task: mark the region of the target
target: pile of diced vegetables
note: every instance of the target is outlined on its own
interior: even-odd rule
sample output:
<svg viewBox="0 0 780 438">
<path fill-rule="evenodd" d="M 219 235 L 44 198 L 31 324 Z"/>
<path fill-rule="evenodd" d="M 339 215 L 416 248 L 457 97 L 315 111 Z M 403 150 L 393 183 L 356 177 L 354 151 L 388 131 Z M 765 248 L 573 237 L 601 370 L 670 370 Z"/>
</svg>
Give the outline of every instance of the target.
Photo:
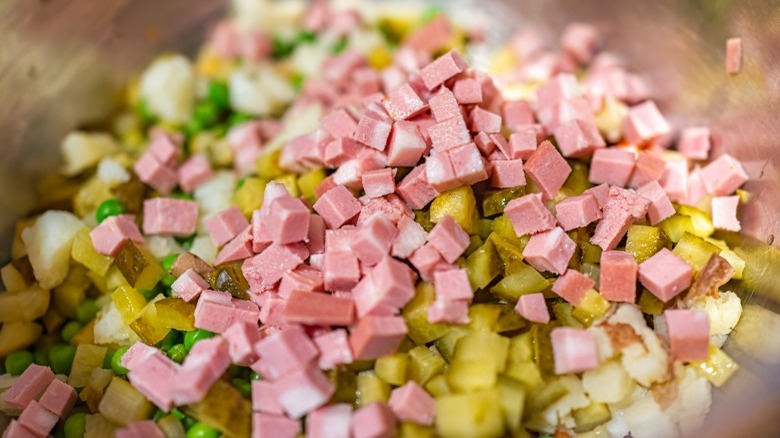
<svg viewBox="0 0 780 438">
<path fill-rule="evenodd" d="M 218 24 L 194 63 L 180 55 L 161 55 L 127 90 L 127 105 L 103 132 L 72 132 L 61 143 L 66 166 L 40 183 L 40 209 L 18 222 L 11 261 L 0 270 L 5 291 L 0 294 L 0 424 L 5 436 L 118 437 L 441 437 L 557 436 L 663 437 L 694 433 L 711 406 L 711 385 L 722 386 L 738 367 L 720 348 L 741 316 L 742 304 L 726 283 L 741 280 L 745 262 L 725 243 L 740 227 L 736 210 L 749 196 L 738 188 L 748 179 L 740 163 L 729 155 L 710 156 L 710 131 L 704 126 L 674 131 L 650 97 L 650 89 L 613 54 L 599 52 L 600 36 L 593 26 L 576 22 L 566 27 L 556 49 L 533 31 L 520 29 L 484 72 L 466 62 L 467 48 L 481 43 L 482 31 L 457 26 L 438 11 L 379 4 L 358 11 L 312 2 L 235 1 L 235 18 Z"/>
</svg>

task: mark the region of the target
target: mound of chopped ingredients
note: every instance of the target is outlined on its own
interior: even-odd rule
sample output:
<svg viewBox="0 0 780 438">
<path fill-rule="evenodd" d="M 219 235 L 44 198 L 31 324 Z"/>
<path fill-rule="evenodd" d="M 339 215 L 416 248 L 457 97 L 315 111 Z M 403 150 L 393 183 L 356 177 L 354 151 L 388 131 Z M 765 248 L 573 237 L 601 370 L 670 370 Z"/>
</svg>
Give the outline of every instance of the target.
<svg viewBox="0 0 780 438">
<path fill-rule="evenodd" d="M 237 16 L 216 26 L 194 65 L 182 55 L 160 56 L 128 90 L 128 105 L 103 132 L 73 132 L 63 140 L 64 168 L 41 183 L 39 213 L 18 222 L 12 261 L 0 270 L 6 291 L 0 294 L 0 349 L 5 373 L 0 378 L 3 437 L 297 437 L 516 437 L 557 436 L 667 437 L 695 432 L 710 408 L 712 385 L 721 386 L 738 367 L 720 348 L 743 311 L 737 295 L 719 288 L 741 278 L 745 262 L 722 240 L 740 228 L 736 210 L 748 195 L 737 189 L 748 179 L 740 163 L 728 155 L 710 158 L 710 133 L 706 127 L 686 128 L 677 137 L 649 95 L 651 90 L 614 55 L 598 52 L 601 37 L 593 26 L 577 23 L 567 26 L 555 51 L 535 32 L 521 29 L 495 56 L 488 74 L 470 66 L 464 54 L 482 33 L 456 25 L 435 9 L 422 14 L 374 4 L 362 12 L 333 8 L 326 3 L 237 1 Z"/>
</svg>

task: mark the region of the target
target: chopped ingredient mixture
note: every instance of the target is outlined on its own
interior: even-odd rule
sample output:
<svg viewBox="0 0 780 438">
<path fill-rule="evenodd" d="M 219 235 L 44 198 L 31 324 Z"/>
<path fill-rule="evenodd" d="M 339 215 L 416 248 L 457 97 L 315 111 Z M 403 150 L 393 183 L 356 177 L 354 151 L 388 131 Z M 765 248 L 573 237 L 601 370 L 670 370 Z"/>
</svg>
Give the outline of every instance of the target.
<svg viewBox="0 0 780 438">
<path fill-rule="evenodd" d="M 672 127 L 652 98 L 652 89 L 616 55 L 599 51 L 603 42 L 594 25 L 570 23 L 555 46 L 530 29 L 520 29 L 483 70 L 469 63 L 472 48 L 482 44 L 483 31 L 454 23 L 440 11 L 370 3 L 355 11 L 323 2 L 235 1 L 235 17 L 217 24 L 194 62 L 179 53 L 160 56 L 127 88 L 127 106 L 101 131 L 72 131 L 61 144 L 65 167 L 41 182 L 38 213 L 18 221 L 11 261 L 0 270 L 5 292 L 0 293 L 0 425 L 6 437 L 348 437 L 657 437 L 694 433 L 711 407 L 712 385 L 721 386 L 739 367 L 721 348 L 739 319 L 743 305 L 728 283 L 741 279 L 746 264 L 726 242 L 740 227 L 737 211 L 748 195 L 739 189 L 748 178 L 740 162 L 728 155 L 711 156 L 708 127 Z M 739 71 L 739 44 L 729 40 L 728 72 Z"/>
</svg>

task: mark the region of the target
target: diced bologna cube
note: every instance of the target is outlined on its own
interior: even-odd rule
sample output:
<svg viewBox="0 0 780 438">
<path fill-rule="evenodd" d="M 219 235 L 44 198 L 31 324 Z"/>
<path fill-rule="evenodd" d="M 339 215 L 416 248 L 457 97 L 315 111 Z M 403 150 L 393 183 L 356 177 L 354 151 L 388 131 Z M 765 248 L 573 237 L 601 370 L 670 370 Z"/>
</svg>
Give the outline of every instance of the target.
<svg viewBox="0 0 780 438">
<path fill-rule="evenodd" d="M 556 215 L 558 222 L 565 231 L 583 227 L 601 218 L 602 214 L 601 209 L 595 196 L 587 194 L 576 196 L 572 196 L 565 199 L 556 205 Z"/>
<path fill-rule="evenodd" d="M 396 423 L 396 418 L 392 411 L 386 404 L 379 402 L 374 402 L 357 410 L 353 415 L 352 434 L 353 438 L 389 438 L 396 435 L 397 428 Z"/>
<path fill-rule="evenodd" d="M 628 114 L 624 122 L 623 129 L 626 140 L 631 143 L 637 145 L 641 145 L 654 140 L 671 132 L 671 128 L 654 102 L 647 101 L 636 106 L 629 108 Z"/>
<path fill-rule="evenodd" d="M 501 151 L 510 159 L 521 158 L 519 159 L 527 160 L 536 150 L 538 145 L 536 131 L 532 128 L 523 128 L 511 133 L 506 149 Z"/>
<path fill-rule="evenodd" d="M 427 175 L 427 164 L 422 164 L 412 169 L 401 182 L 397 188 L 398 195 L 413 209 L 422 209 L 439 194 L 439 191 L 428 182 Z"/>
<path fill-rule="evenodd" d="M 559 226 L 552 229 L 532 236 L 523 251 L 523 255 L 526 261 L 538 270 L 559 274 L 563 274 L 576 248 L 576 244 Z"/>
<path fill-rule="evenodd" d="M 394 316 L 368 316 L 361 319 L 353 331 L 350 338 L 350 342 L 355 360 L 372 360 L 395 352 L 401 342 L 407 333 L 407 328 L 403 318 Z"/>
<path fill-rule="evenodd" d="M 258 359 L 254 349 L 255 344 L 260 341 L 260 332 L 256 323 L 252 323 L 245 321 L 235 321 L 223 334 L 223 338 L 227 341 L 229 354 L 232 362 L 238 364 L 249 364 L 254 362 Z"/>
<path fill-rule="evenodd" d="M 749 179 L 742 165 L 739 161 L 725 153 L 706 166 L 701 171 L 701 176 L 708 193 L 717 196 L 726 196 L 730 195 Z"/>
<path fill-rule="evenodd" d="M 425 244 L 428 234 L 422 226 L 413 219 L 406 216 L 402 216 L 398 223 L 398 233 L 393 243 L 392 252 L 393 256 L 403 259 L 408 257 L 416 250 Z"/>
<path fill-rule="evenodd" d="M 184 192 L 190 193 L 201 184 L 212 178 L 213 174 L 211 165 L 207 158 L 201 155 L 194 155 L 180 166 L 177 171 L 179 184 Z"/>
<path fill-rule="evenodd" d="M 35 401 L 31 401 L 18 418 L 17 420 L 20 425 L 32 432 L 37 436 L 42 437 L 48 436 L 51 431 L 59 420 L 58 416 L 48 410 Z"/>
<path fill-rule="evenodd" d="M 699 362 L 707 360 L 710 337 L 710 323 L 707 314 L 701 311 L 695 310 L 685 310 L 669 309 L 664 312 L 672 357 L 673 356 L 676 360 L 687 362 Z"/>
<path fill-rule="evenodd" d="M 466 324 L 470 322 L 468 310 L 469 308 L 469 301 L 463 300 L 443 300 L 437 299 L 428 307 L 427 314 L 428 321 L 432 323 Z"/>
<path fill-rule="evenodd" d="M 344 138 L 346 137 L 351 138 L 354 134 L 357 128 L 358 124 L 354 117 L 346 110 L 341 108 L 324 115 L 321 119 L 321 124 L 323 129 L 331 136 L 335 139 Z"/>
<path fill-rule="evenodd" d="M 2 395 L 3 401 L 14 408 L 21 410 L 27 407 L 30 402 L 39 398 L 48 387 L 55 377 L 50 368 L 41 366 L 36 364 L 31 364 L 25 370 Z"/>
<path fill-rule="evenodd" d="M 435 95 L 430 98 L 429 103 L 432 114 L 436 121 L 437 122 L 442 122 L 457 116 L 462 116 L 459 104 L 453 93 L 445 87 L 442 87 Z"/>
<path fill-rule="evenodd" d="M 373 197 L 379 197 L 393 193 L 395 190 L 394 175 L 393 170 L 389 168 L 388 168 L 365 172 L 362 176 L 362 183 L 366 196 Z"/>
<path fill-rule="evenodd" d="M 607 183 L 612 185 L 625 186 L 628 182 L 634 168 L 635 160 L 633 152 L 616 148 L 598 149 L 593 155 L 589 173 L 589 182 L 596 184 Z"/>
<path fill-rule="evenodd" d="M 728 38 L 726 45 L 726 70 L 728 74 L 737 74 L 741 70 L 742 56 L 742 42 L 741 38 L 736 37 L 734 38 Z"/>
<path fill-rule="evenodd" d="M 468 246 L 470 242 L 468 235 L 463 229 L 451 216 L 447 215 L 436 224 L 428 235 L 427 241 L 438 250 L 441 255 L 447 262 L 452 263 L 463 253 Z"/>
<path fill-rule="evenodd" d="M 640 282 L 652 293 L 663 302 L 667 302 L 682 291 L 690 286 L 692 277 L 692 269 L 690 265 L 665 248 L 664 248 L 640 265 L 638 270 Z"/>
<path fill-rule="evenodd" d="M 336 186 L 321 196 L 313 206 L 314 210 L 322 217 L 329 229 L 337 229 L 354 218 L 360 212 L 361 206 L 358 200 L 343 186 Z"/>
<path fill-rule="evenodd" d="M 281 438 L 296 438 L 301 432 L 301 427 L 300 422 L 282 415 L 277 415 L 262 413 L 252 413 L 252 438 L 264 438 L 268 437 Z"/>
<path fill-rule="evenodd" d="M 635 165 L 628 183 L 631 188 L 637 188 L 654 181 L 658 181 L 663 175 L 665 167 L 665 161 L 659 156 L 654 153 L 642 151 L 636 157 Z"/>
<path fill-rule="evenodd" d="M 309 367 L 304 369 L 289 373 L 274 382 L 274 391 L 277 397 L 277 401 L 291 418 L 297 419 L 328 402 L 335 390 L 333 385 L 322 371 L 315 367 Z"/>
<path fill-rule="evenodd" d="M 735 195 L 736 196 L 713 197 L 712 202 L 712 221 L 715 228 L 725 230 L 738 232 L 742 228 L 737 217 L 737 209 L 739 202 L 739 196 Z"/>
<path fill-rule="evenodd" d="M 535 123 L 533 111 L 527 101 L 521 100 L 517 101 L 507 101 L 502 104 L 502 118 L 505 124 L 510 130 L 515 131 L 519 128 L 531 125 Z"/>
<path fill-rule="evenodd" d="M 397 229 L 391 220 L 386 217 L 382 212 L 376 212 L 369 219 L 360 226 L 350 245 L 351 249 L 365 266 L 374 266 L 388 253 L 397 234 Z"/>
<path fill-rule="evenodd" d="M 561 374 L 578 373 L 596 368 L 598 365 L 598 360 L 595 336 L 591 332 L 581 329 L 566 327 L 557 327 L 552 330 L 551 337 L 555 366 L 555 374 Z"/>
<path fill-rule="evenodd" d="M 144 234 L 150 235 L 157 234 L 170 235 L 183 237 L 191 235 L 196 231 L 198 215 L 198 203 L 194 201 L 181 200 L 170 198 L 152 198 L 144 201 L 143 212 L 144 212 L 143 227 Z"/>
<path fill-rule="evenodd" d="M 452 50 L 438 58 L 430 64 L 425 67 L 421 70 L 421 76 L 425 85 L 429 90 L 433 90 L 447 80 L 464 71 L 469 66 L 456 51 Z"/>
<path fill-rule="evenodd" d="M 324 275 L 324 284 L 326 290 L 349 290 L 356 285 L 360 277 L 360 270 L 357 257 L 354 253 L 346 251 L 326 251 L 323 269 Z"/>
<path fill-rule="evenodd" d="M 306 438 L 349 438 L 352 422 L 352 418 L 353 414 L 351 405 L 346 403 L 341 403 L 324 406 L 309 413 L 306 418 Z"/>
<path fill-rule="evenodd" d="M 521 159 L 514 160 L 498 160 L 491 162 L 492 171 L 491 180 L 491 186 L 499 188 L 509 188 L 523 186 L 526 184 L 525 176 L 523 168 L 523 163 Z"/>
<path fill-rule="evenodd" d="M 534 234 L 552 229 L 556 223 L 555 217 L 551 214 L 542 201 L 542 194 L 528 194 L 518 198 L 514 199 L 508 202 L 504 210 L 504 212 L 512 224 L 516 234 L 520 236 L 528 234 Z"/>
<path fill-rule="evenodd" d="M 314 344 L 300 327 L 291 326 L 262 339 L 256 346 L 256 351 L 267 373 L 266 378 L 275 379 L 296 371 L 305 370 L 317 356 L 318 350 Z"/>
<path fill-rule="evenodd" d="M 549 323 L 550 319 L 549 312 L 544 297 L 542 293 L 533 293 L 520 296 L 515 307 L 516 312 L 525 319 L 532 322 L 543 324 Z"/>
<path fill-rule="evenodd" d="M 578 306 L 588 291 L 594 287 L 595 283 L 591 278 L 586 275 L 575 270 L 569 269 L 553 283 L 552 290 L 553 292 L 574 306 Z"/>
<path fill-rule="evenodd" d="M 354 139 L 368 146 L 380 151 L 385 151 L 392 127 L 391 121 L 389 122 L 378 117 L 370 113 L 365 113 L 360 119 L 356 130 L 353 136 Z"/>
<path fill-rule="evenodd" d="M 427 109 L 427 105 L 419 95 L 409 83 L 405 83 L 388 94 L 388 96 L 382 102 L 390 117 L 396 120 L 407 120 L 421 113 Z"/>
<path fill-rule="evenodd" d="M 253 242 L 252 229 L 249 225 L 231 240 L 221 249 L 217 255 L 215 263 L 217 265 L 234 261 L 245 259 L 253 255 Z"/>
<path fill-rule="evenodd" d="M 251 385 L 252 408 L 253 412 L 259 412 L 276 415 L 283 415 L 284 412 L 281 406 L 277 403 L 275 395 L 273 392 L 273 383 L 269 380 L 252 380 Z"/>
<path fill-rule="evenodd" d="M 190 302 L 196 298 L 205 290 L 209 289 L 209 284 L 199 275 L 193 269 L 189 269 L 180 276 L 174 282 L 171 286 L 171 288 L 176 295 L 186 302 Z"/>
<path fill-rule="evenodd" d="M 354 319 L 354 302 L 350 299 L 336 297 L 325 293 L 315 292 L 293 291 L 288 300 L 282 315 L 289 323 L 298 323 L 308 325 L 318 325 L 325 326 L 336 325 L 343 326 L 350 325 Z"/>
<path fill-rule="evenodd" d="M 308 235 L 308 229 L 311 213 L 301 200 L 290 197 L 281 197 L 272 201 L 269 205 L 269 214 L 266 221 L 267 230 L 274 242 L 281 244 L 288 244 L 305 240 Z"/>
<path fill-rule="evenodd" d="M 348 336 L 346 330 L 339 328 L 323 334 L 315 335 L 313 340 L 320 352 L 318 363 L 319 368 L 324 370 L 333 369 L 340 365 L 352 364 L 353 358 Z"/>
<path fill-rule="evenodd" d="M 675 210 L 667 194 L 657 181 L 652 181 L 636 190 L 639 194 L 650 202 L 647 212 L 651 225 L 655 225 L 674 214 Z"/>
<path fill-rule="evenodd" d="M 469 143 L 472 139 L 468 128 L 462 115 L 458 114 L 457 116 L 448 119 L 437 123 L 428 128 L 428 133 L 431 139 L 432 147 L 438 151 L 447 151 L 457 146 Z"/>
<path fill-rule="evenodd" d="M 103 255 L 114 257 L 119 253 L 126 242 L 131 241 L 142 244 L 144 240 L 135 222 L 126 215 L 110 216 L 105 219 L 89 233 L 94 247 L 97 252 Z"/>
<path fill-rule="evenodd" d="M 147 150 L 138 160 L 134 165 L 133 168 L 139 179 L 164 195 L 170 193 L 176 187 L 178 180 L 178 176 L 176 172 L 173 168 L 162 163 L 151 153 Z"/>
<path fill-rule="evenodd" d="M 501 116 L 483 109 L 479 107 L 475 107 L 471 112 L 470 117 L 470 128 L 472 132 L 500 133 L 501 128 Z"/>
<path fill-rule="evenodd" d="M 436 407 L 434 398 L 414 381 L 410 381 L 402 386 L 394 389 L 391 393 L 388 405 L 398 419 L 424 425 L 432 425 Z"/>
<path fill-rule="evenodd" d="M 452 90 L 459 104 L 463 105 L 476 104 L 481 103 L 483 99 L 482 87 L 480 83 L 477 79 L 469 78 L 462 78 L 456 80 L 452 86 Z"/>
<path fill-rule="evenodd" d="M 234 206 L 219 212 L 207 218 L 204 222 L 204 224 L 215 246 L 219 247 L 231 240 L 247 227 L 249 223 L 241 211 L 238 207 Z"/>
<path fill-rule="evenodd" d="M 689 183 L 688 160 L 682 157 L 667 160 L 665 164 L 664 172 L 659 182 L 672 201 L 677 202 L 683 202 L 687 200 L 689 191 Z"/>
<path fill-rule="evenodd" d="M 691 160 L 705 160 L 708 158 L 711 146 L 710 130 L 706 127 L 692 127 L 684 129 L 681 133 L 678 143 L 678 151 Z"/>
<path fill-rule="evenodd" d="M 596 199 L 598 203 L 599 207 L 603 209 L 606 206 L 609 194 L 609 184 L 604 183 L 588 189 L 583 192 L 583 195 L 588 194 L 593 195 Z"/>
<path fill-rule="evenodd" d="M 575 119 L 561 124 L 555 129 L 554 134 L 563 155 L 567 157 L 585 157 L 591 155 L 595 150 L 606 146 L 605 142 L 594 123 Z"/>
<path fill-rule="evenodd" d="M 464 185 L 470 185 L 488 179 L 488 175 L 484 160 L 479 150 L 474 143 L 469 143 L 452 148 L 446 152 L 449 156 L 450 160 L 456 179 Z"/>
<path fill-rule="evenodd" d="M 437 299 L 448 300 L 472 300 L 474 292 L 470 285 L 467 272 L 463 269 L 453 269 L 453 270 L 434 272 L 434 282 Z"/>
<path fill-rule="evenodd" d="M 40 405 L 61 418 L 65 419 L 75 403 L 77 396 L 75 389 L 69 385 L 57 379 L 53 379 L 39 400 Z"/>
<path fill-rule="evenodd" d="M 604 298 L 610 301 L 621 302 L 634 303 L 636 299 L 636 283 L 638 266 L 632 255 L 626 252 L 620 251 L 605 251 L 601 253 L 599 282 L 600 292 Z"/>
<path fill-rule="evenodd" d="M 597 29 L 593 25 L 584 23 L 579 23 L 575 22 L 567 25 L 561 37 L 561 45 L 565 52 L 574 57 L 580 63 L 587 63 L 592 59 L 594 54 L 600 43 L 600 35 Z"/>
<path fill-rule="evenodd" d="M 556 196 L 571 172 L 571 168 L 568 164 L 549 141 L 544 141 L 538 147 L 525 164 L 525 169 L 527 174 L 541 191 L 545 199 L 550 199 Z"/>
<path fill-rule="evenodd" d="M 420 159 L 426 148 L 426 142 L 423 136 L 420 132 L 420 128 L 415 123 L 398 121 L 394 123 L 387 150 L 388 165 L 393 166 L 414 166 Z"/>
</svg>

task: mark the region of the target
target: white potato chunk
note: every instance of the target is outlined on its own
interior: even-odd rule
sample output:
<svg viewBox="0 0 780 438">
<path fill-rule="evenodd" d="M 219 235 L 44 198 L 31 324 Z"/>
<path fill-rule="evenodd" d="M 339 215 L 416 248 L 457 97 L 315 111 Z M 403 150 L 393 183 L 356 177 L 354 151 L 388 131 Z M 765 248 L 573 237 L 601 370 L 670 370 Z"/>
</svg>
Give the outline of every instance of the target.
<svg viewBox="0 0 780 438">
<path fill-rule="evenodd" d="M 38 218 L 33 226 L 24 230 L 22 235 L 34 274 L 41 287 L 45 289 L 50 289 L 62 283 L 69 271 L 69 264 L 71 256 L 71 248 L 74 236 L 84 225 L 76 216 L 69 212 L 50 210 Z"/>
<path fill-rule="evenodd" d="M 150 111 L 154 114 L 165 120 L 177 123 L 183 123 L 188 120 L 192 112 L 195 100 L 196 78 L 194 68 L 186 57 L 177 54 L 157 58 L 144 72 L 140 81 L 140 94 Z"/>
<path fill-rule="evenodd" d="M 158 259 L 161 259 L 171 254 L 179 254 L 183 252 L 183 250 L 174 237 L 166 236 L 159 236 L 155 235 L 146 237 L 145 243 L 150 252 Z"/>
<path fill-rule="evenodd" d="M 711 342 L 721 348 L 726 338 L 737 324 L 742 314 L 742 306 L 740 298 L 733 292 L 728 291 L 720 293 L 718 298 L 714 298 L 710 296 L 702 296 L 695 299 L 691 304 L 691 308 L 703 311 L 707 314 L 710 322 L 710 330 Z"/>
<path fill-rule="evenodd" d="M 98 178 L 109 185 L 125 183 L 129 181 L 131 177 L 130 173 L 116 160 L 109 158 L 103 158 L 98 165 L 97 174 Z"/>
<path fill-rule="evenodd" d="M 108 301 L 96 318 L 94 330 L 94 338 L 96 344 L 112 344 L 127 345 L 138 341 L 139 339 L 137 335 L 122 319 L 117 309 L 112 301 Z"/>
<path fill-rule="evenodd" d="M 230 78 L 230 97 L 231 107 L 235 110 L 258 116 L 267 116 L 278 111 L 295 98 L 295 92 L 290 82 L 285 78 L 281 76 L 268 66 L 248 66 L 234 71 Z"/>
<path fill-rule="evenodd" d="M 583 387 L 593 401 L 604 403 L 616 403 L 624 399 L 629 395 L 633 389 L 634 385 L 630 377 L 620 363 L 613 361 L 604 363 L 594 370 L 587 371 L 583 374 L 582 379 Z"/>
<path fill-rule="evenodd" d="M 193 241 L 190 250 L 191 253 L 199 257 L 207 263 L 214 264 L 216 259 L 217 249 L 209 236 L 197 236 Z"/>
<path fill-rule="evenodd" d="M 44 315 L 48 307 L 50 299 L 50 292 L 37 286 L 33 286 L 28 289 L 15 292 L 8 292 L 0 293 L 0 322 L 4 323 L 15 321 L 32 321 Z"/>
<path fill-rule="evenodd" d="M 692 435 L 700 428 L 712 404 L 712 396 L 711 385 L 706 378 L 700 376 L 691 367 L 685 367 L 684 371 L 679 381 L 678 395 L 670 406 L 666 410 L 667 413 L 678 426 L 681 432 L 685 435 Z"/>
<path fill-rule="evenodd" d="M 65 165 L 62 171 L 65 175 L 71 176 L 76 175 L 89 168 L 95 165 L 105 156 L 117 150 L 117 145 L 113 138 L 107 134 L 99 133 L 88 133 L 75 131 L 68 134 L 61 144 L 61 153 L 65 161 Z"/>
<path fill-rule="evenodd" d="M 669 417 L 655 401 L 651 395 L 638 400 L 624 410 L 623 419 L 628 427 L 633 438 L 666 438 L 676 436 L 676 431 L 674 425 Z"/>
</svg>

